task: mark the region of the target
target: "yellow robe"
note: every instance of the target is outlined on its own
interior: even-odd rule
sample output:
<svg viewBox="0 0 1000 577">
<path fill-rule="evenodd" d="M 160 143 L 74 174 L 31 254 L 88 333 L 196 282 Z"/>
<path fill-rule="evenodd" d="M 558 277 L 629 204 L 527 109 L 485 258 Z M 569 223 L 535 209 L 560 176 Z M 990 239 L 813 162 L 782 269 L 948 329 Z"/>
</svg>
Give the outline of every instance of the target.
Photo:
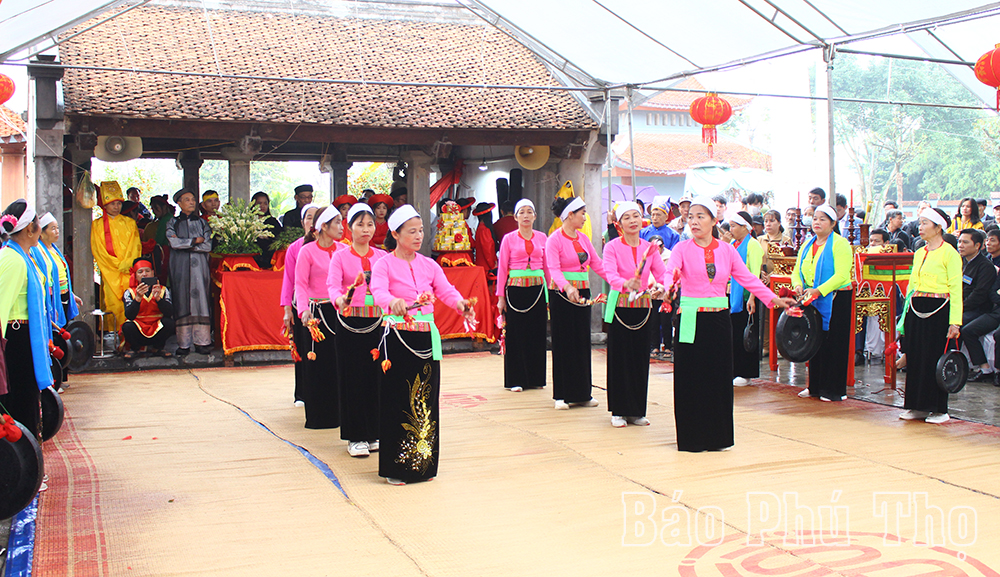
<svg viewBox="0 0 1000 577">
<path fill-rule="evenodd" d="M 93 256 L 100 270 L 102 282 L 103 310 L 113 313 L 118 325 L 112 328 L 109 318 L 105 324 L 105 330 L 118 330 L 125 321 L 123 298 L 124 292 L 129 286 L 130 271 L 133 261 L 141 255 L 141 248 L 138 229 L 135 221 L 123 215 L 112 217 L 105 215 L 92 222 L 91 241 Z M 109 254 L 106 247 L 104 221 L 108 219 L 114 251 L 114 255 Z"/>
</svg>

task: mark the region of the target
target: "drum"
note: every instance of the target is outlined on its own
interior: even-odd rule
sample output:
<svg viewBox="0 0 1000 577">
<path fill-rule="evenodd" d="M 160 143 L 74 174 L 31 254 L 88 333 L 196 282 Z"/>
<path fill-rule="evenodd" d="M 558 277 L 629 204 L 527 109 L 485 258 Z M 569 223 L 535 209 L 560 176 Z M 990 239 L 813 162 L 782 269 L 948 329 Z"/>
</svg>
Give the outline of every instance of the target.
<svg viewBox="0 0 1000 577">
<path fill-rule="evenodd" d="M 805 362 L 810 360 L 818 351 L 822 343 L 822 318 L 818 310 L 810 305 L 801 308 L 802 316 L 792 316 L 788 314 L 789 308 L 782 312 L 775 326 L 775 339 L 778 352 L 785 358 L 792 362 Z"/>
<path fill-rule="evenodd" d="M 40 488 L 43 478 L 43 465 L 41 449 L 35 437 L 21 424 L 17 423 L 22 433 L 21 438 L 14 443 L 6 439 L 0 440 L 0 519 L 6 519 L 15 515 L 31 503 Z"/>
<path fill-rule="evenodd" d="M 61 428 L 64 418 L 64 406 L 60 395 L 52 386 L 40 391 L 41 408 L 42 414 L 42 440 L 46 441 L 54 437 Z"/>
</svg>

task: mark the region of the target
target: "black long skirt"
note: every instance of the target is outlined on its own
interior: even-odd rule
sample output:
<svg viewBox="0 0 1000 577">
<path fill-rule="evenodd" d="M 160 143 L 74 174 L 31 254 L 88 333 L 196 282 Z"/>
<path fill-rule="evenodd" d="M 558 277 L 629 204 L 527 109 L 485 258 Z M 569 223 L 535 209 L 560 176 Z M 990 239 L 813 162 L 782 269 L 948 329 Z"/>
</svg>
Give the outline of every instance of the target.
<svg viewBox="0 0 1000 577">
<path fill-rule="evenodd" d="M 517 386 L 525 388 L 540 388 L 545 386 L 547 360 L 546 355 L 546 331 L 547 311 L 545 299 L 545 285 L 527 287 L 507 286 L 505 297 L 507 305 L 505 315 L 505 330 L 504 385 L 507 389 Z"/>
<path fill-rule="evenodd" d="M 40 394 L 35 376 L 28 325 L 22 321 L 16 329 L 8 324 L 5 335 L 7 340 L 4 350 L 7 372 L 8 394 L 0 396 L 0 401 L 14 419 L 22 424 L 30 431 L 34 432 L 37 438 L 41 439 L 41 415 Z"/>
<path fill-rule="evenodd" d="M 760 374 L 760 362 L 761 354 L 760 339 L 758 339 L 758 345 L 754 350 L 747 352 L 744 346 L 744 332 L 750 320 L 751 316 L 745 309 L 739 313 L 731 314 L 732 334 L 733 366 L 734 377 L 742 377 L 747 379 L 758 378 Z M 762 306 L 759 299 L 756 303 L 755 312 L 753 316 L 754 330 L 759 331 L 761 320 L 761 312 Z"/>
<path fill-rule="evenodd" d="M 822 397 L 838 402 L 847 392 L 847 383 L 849 364 L 853 362 L 854 337 L 851 301 L 851 292 L 846 291 L 835 291 L 828 331 L 824 331 L 822 343 L 819 350 L 809 363 L 809 392 L 812 397 Z"/>
<path fill-rule="evenodd" d="M 935 377 L 937 363 L 944 351 L 947 337 L 950 303 L 928 318 L 922 319 L 915 314 L 914 310 L 926 313 L 932 312 L 944 303 L 944 299 L 927 297 L 913 297 L 904 322 L 904 328 L 907 344 L 907 358 L 904 409 L 940 413 L 948 413 L 948 393 L 938 386 Z"/>
<path fill-rule="evenodd" d="M 339 427 L 341 420 L 339 384 L 337 368 L 338 364 L 335 328 L 337 314 L 332 304 L 324 303 L 314 308 L 316 318 L 322 318 L 319 326 L 326 338 L 319 342 L 313 342 L 311 337 L 301 353 L 303 359 L 305 383 L 303 388 L 305 407 L 305 429 L 326 429 Z M 309 351 L 315 352 L 316 360 L 307 360 Z"/>
<path fill-rule="evenodd" d="M 648 392 L 650 333 L 648 323 L 657 323 L 656 312 L 649 308 L 626 308 L 618 307 L 609 330 L 608 338 L 607 391 L 609 410 L 613 416 L 630 417 L 644 417 L 646 413 L 647 392 Z"/>
<path fill-rule="evenodd" d="M 678 451 L 694 452 L 723 449 L 734 445 L 732 347 L 730 313 L 727 309 L 720 312 L 697 312 L 696 335 L 693 343 L 687 344 L 676 341 L 674 351 L 674 408 Z"/>
<path fill-rule="evenodd" d="M 306 380 L 306 355 L 310 348 L 311 339 L 308 331 L 301 322 L 298 312 L 293 305 L 292 311 L 293 317 L 292 337 L 297 351 L 303 360 L 294 363 L 294 401 L 304 401 L 304 384 Z"/>
<path fill-rule="evenodd" d="M 580 403 L 588 401 L 592 398 L 591 389 L 592 378 L 591 369 L 591 306 L 579 306 L 568 301 L 562 292 L 549 290 L 552 344 L 552 355 L 553 399 L 562 400 L 568 403 Z M 580 297 L 590 299 L 590 289 L 579 290 Z"/>
<path fill-rule="evenodd" d="M 378 347 L 382 335 L 381 318 L 345 317 L 338 314 L 339 324 L 336 344 L 338 359 L 343 361 L 338 363 L 339 375 L 341 419 L 341 439 L 351 441 L 364 441 L 371 442 L 379 439 L 379 384 L 382 374 L 379 361 L 373 360 L 370 351 Z"/>
<path fill-rule="evenodd" d="M 423 481 L 436 477 L 438 469 L 440 433 L 439 413 L 440 363 L 430 358 L 431 336 L 430 332 L 401 331 L 391 330 L 385 341 L 391 366 L 380 380 L 379 436 L 380 440 L 379 465 L 379 476 L 398 479 L 407 482 Z"/>
</svg>

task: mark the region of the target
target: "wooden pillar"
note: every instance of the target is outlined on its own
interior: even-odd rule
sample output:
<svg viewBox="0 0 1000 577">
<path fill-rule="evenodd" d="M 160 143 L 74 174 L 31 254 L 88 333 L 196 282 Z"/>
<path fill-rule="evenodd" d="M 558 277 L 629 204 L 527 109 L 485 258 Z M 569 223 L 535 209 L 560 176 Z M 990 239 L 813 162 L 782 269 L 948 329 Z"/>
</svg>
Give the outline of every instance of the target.
<svg viewBox="0 0 1000 577">
<path fill-rule="evenodd" d="M 63 75 L 63 68 L 50 66 L 56 64 L 54 56 L 40 55 L 28 65 L 28 72 L 30 79 L 29 87 L 27 152 L 32 161 L 28 167 L 29 175 L 29 197 L 34 196 L 34 208 L 39 215 L 49 212 L 54 216 L 59 227 L 63 228 L 63 146 L 64 128 L 62 113 L 58 104 L 59 89 L 58 84 Z"/>
<path fill-rule="evenodd" d="M 200 184 L 199 171 L 203 161 L 200 156 L 200 154 L 197 150 L 189 151 L 183 151 L 180 161 L 183 172 L 183 182 L 182 187 L 194 193 L 196 198 L 200 199 L 201 194 L 200 189 Z"/>
<path fill-rule="evenodd" d="M 420 215 L 425 227 L 423 242 L 421 249 L 422 254 L 430 257 L 434 234 L 430 228 L 430 201 L 429 197 L 430 181 L 430 168 L 434 158 L 420 151 L 408 151 L 403 153 L 403 159 L 407 164 L 406 172 L 407 180 L 407 187 L 409 204 L 413 205 Z"/>
<path fill-rule="evenodd" d="M 229 201 L 242 200 L 249 203 L 250 197 L 250 163 L 254 155 L 242 153 L 238 147 L 225 147 L 220 150 L 222 155 L 228 162 L 229 173 L 228 188 Z M 185 187 L 187 187 L 188 177 L 188 170 L 185 165 Z M 199 168 L 202 161 L 198 158 Z"/>
<path fill-rule="evenodd" d="M 80 313 L 88 313 L 96 308 L 96 298 L 94 278 L 94 263 L 90 240 L 93 220 L 93 208 L 85 208 L 80 206 L 74 195 L 72 207 L 72 233 L 74 241 L 72 254 L 73 264 L 71 275 L 75 294 L 80 297 L 83 302 Z M 89 170 L 94 153 L 93 149 L 81 150 L 72 145 L 70 149 L 72 162 L 77 165 Z M 83 173 L 77 168 L 74 172 L 74 190 Z"/>
<path fill-rule="evenodd" d="M 0 199 L 0 211 L 15 200 L 26 196 L 27 180 L 26 145 L 22 142 L 0 145 L 0 165 L 2 165 L 2 176 L 0 182 L 0 190 L 2 190 L 2 199 Z"/>
</svg>

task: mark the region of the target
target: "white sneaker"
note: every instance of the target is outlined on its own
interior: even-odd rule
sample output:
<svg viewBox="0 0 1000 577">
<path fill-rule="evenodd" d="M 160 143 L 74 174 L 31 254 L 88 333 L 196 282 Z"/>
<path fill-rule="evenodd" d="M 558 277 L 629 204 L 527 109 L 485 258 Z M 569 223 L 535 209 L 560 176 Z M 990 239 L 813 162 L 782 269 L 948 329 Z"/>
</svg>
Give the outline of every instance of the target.
<svg viewBox="0 0 1000 577">
<path fill-rule="evenodd" d="M 510 392 L 522 392 L 523 390 L 524 389 L 520 386 L 510 387 Z"/>
<path fill-rule="evenodd" d="M 922 420 L 928 417 L 930 413 L 923 411 L 910 410 L 906 410 L 899 415 L 899 419 L 904 420 Z"/>
<path fill-rule="evenodd" d="M 555 403 L 554 408 L 557 410 L 567 410 L 569 409 L 569 405 L 563 400 L 556 400 Z"/>
<path fill-rule="evenodd" d="M 586 407 L 597 407 L 599 402 L 592 398 L 590 400 L 583 402 L 579 403 L 575 403 L 579 406 Z"/>
<path fill-rule="evenodd" d="M 40 486 L 40 487 L 38 491 L 39 493 L 44 492 L 48 489 L 48 487 L 47 483 L 43 481 Z"/>
<path fill-rule="evenodd" d="M 305 404 L 304 402 L 300 400 L 297 400 L 293 402 L 293 406 L 301 408 L 305 406 Z"/>
<path fill-rule="evenodd" d="M 405 482 L 399 479 L 393 478 L 388 478 L 387 476 L 386 480 L 388 484 L 395 486 L 402 486 L 406 484 Z"/>
<path fill-rule="evenodd" d="M 627 426 L 627 422 L 626 422 L 625 418 L 618 416 L 611 416 L 611 422 L 612 426 L 616 428 L 622 428 Z"/>
<path fill-rule="evenodd" d="M 808 388 L 807 388 L 805 389 L 804 389 L 798 393 L 798 397 L 803 398 L 811 397 L 810 396 L 810 392 Z"/>
<path fill-rule="evenodd" d="M 746 386 L 749 384 L 749 380 L 745 378 L 741 377 L 735 377 L 733 380 L 733 386 L 741 387 Z"/>
<path fill-rule="evenodd" d="M 644 417 L 626 418 L 631 424 L 639 426 L 649 426 L 650 422 L 647 418 L 643 416 Z"/>
<path fill-rule="evenodd" d="M 372 452 L 378 452 L 379 450 L 379 440 L 374 440 L 376 441 L 369 442 L 369 451 Z"/>
<path fill-rule="evenodd" d="M 935 413 L 931 412 L 924 420 L 925 422 L 935 424 L 939 424 L 944 423 L 950 420 L 950 417 L 948 413 Z"/>
<path fill-rule="evenodd" d="M 362 458 L 370 456 L 369 446 L 367 442 L 363 441 L 356 442 L 349 442 L 348 449 L 349 456 Z"/>
</svg>

